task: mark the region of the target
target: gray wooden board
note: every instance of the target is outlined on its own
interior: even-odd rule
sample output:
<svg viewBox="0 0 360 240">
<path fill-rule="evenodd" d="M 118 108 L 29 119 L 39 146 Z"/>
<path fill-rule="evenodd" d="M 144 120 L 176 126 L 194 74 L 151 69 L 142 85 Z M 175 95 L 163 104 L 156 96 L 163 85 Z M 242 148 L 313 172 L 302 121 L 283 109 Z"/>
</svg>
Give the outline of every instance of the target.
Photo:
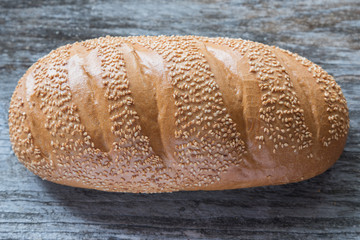
<svg viewBox="0 0 360 240">
<path fill-rule="evenodd" d="M 337 1 L 333 0 L 273 1 L 122 1 L 20 1 L 6 0 L 0 2 L 0 239 L 7 239 L 242 239 L 360 239 L 360 100 L 360 4 L 358 0 Z M 350 133 L 345 150 L 338 162 L 324 174 L 303 182 L 285 185 L 210 192 L 181 192 L 169 194 L 136 194 L 110 193 L 62 186 L 40 180 L 18 162 L 12 151 L 9 140 L 7 118 L 10 98 L 18 80 L 31 64 L 54 48 L 76 41 L 108 35 L 157 35 L 161 34 L 239 37 L 281 47 L 296 52 L 320 65 L 337 79 L 347 99 L 350 112 Z"/>
</svg>

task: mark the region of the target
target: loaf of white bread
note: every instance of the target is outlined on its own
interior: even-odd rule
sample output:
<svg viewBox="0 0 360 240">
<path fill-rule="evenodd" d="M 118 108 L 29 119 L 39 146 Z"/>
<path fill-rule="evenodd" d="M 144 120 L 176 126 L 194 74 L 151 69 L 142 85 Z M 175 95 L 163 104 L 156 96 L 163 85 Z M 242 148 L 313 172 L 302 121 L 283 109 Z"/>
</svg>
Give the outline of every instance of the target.
<svg viewBox="0 0 360 240">
<path fill-rule="evenodd" d="M 349 127 L 349 121 L 347 104 L 340 88 L 333 78 L 317 65 L 298 55 L 279 48 L 241 39 L 211 38 L 192 36 L 140 36 L 136 37 L 108 37 L 79 42 L 58 48 L 34 64 L 20 80 L 12 97 L 9 112 L 9 127 L 13 150 L 20 161 L 31 171 L 42 178 L 57 183 L 71 186 L 118 192 L 167 192 L 185 190 L 217 190 L 289 183 L 307 179 L 324 172 L 338 159 L 344 148 Z"/>
</svg>

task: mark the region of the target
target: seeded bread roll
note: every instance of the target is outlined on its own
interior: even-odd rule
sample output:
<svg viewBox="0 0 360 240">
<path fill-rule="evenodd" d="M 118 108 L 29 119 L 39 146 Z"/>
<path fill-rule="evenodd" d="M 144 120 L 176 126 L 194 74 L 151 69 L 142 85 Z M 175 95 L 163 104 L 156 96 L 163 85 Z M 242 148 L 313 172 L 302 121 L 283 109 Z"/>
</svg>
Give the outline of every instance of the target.
<svg viewBox="0 0 360 240">
<path fill-rule="evenodd" d="M 217 190 L 289 183 L 307 179 L 324 172 L 339 158 L 345 144 L 349 126 L 347 103 L 340 88 L 332 77 L 312 62 L 288 51 L 258 43 L 239 39 L 197 37 L 193 36 L 153 37 L 109 37 L 90 40 L 60 47 L 34 64 L 20 80 L 12 97 L 9 113 L 10 135 L 13 149 L 19 160 L 31 171 L 42 178 L 57 183 L 71 186 L 118 192 L 167 192 L 183 190 Z"/>
</svg>

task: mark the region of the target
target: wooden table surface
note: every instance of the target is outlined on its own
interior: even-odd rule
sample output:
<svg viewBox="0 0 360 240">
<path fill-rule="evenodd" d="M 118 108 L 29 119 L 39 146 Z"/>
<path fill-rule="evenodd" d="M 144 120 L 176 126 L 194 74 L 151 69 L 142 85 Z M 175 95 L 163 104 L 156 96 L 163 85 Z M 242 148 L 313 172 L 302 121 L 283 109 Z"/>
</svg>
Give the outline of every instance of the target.
<svg viewBox="0 0 360 240">
<path fill-rule="evenodd" d="M 356 0 L 250 1 L 221 1 L 209 0 L 187 1 L 106 1 L 89 0 L 45 1 L 24 1 L 2 0 L 0 4 L 0 239 L 199 239 L 360 239 L 360 48 L 360 1 Z M 135 194 L 111 193 L 67 187 L 44 181 L 35 176 L 19 163 L 11 149 L 7 124 L 9 102 L 18 80 L 32 63 L 51 50 L 67 43 L 107 35 L 156 35 L 160 34 L 239 37 L 281 47 L 296 52 L 318 64 L 335 77 L 347 98 L 350 111 L 350 132 L 345 150 L 338 162 L 324 174 L 303 182 L 285 185 L 212 192 L 181 192 L 170 194 Z"/>
</svg>

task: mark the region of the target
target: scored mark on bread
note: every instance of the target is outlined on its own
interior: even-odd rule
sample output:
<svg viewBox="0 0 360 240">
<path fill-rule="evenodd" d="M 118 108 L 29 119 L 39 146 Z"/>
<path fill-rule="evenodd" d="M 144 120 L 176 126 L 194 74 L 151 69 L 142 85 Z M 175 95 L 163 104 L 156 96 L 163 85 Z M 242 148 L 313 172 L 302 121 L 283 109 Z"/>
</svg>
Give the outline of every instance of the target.
<svg viewBox="0 0 360 240">
<path fill-rule="evenodd" d="M 70 86 L 68 84 L 68 62 L 70 55 L 71 44 L 51 52 L 48 56 L 40 60 L 43 62 L 41 69 L 35 70 L 35 95 L 41 99 L 40 109 L 46 116 L 45 128 L 47 128 L 53 138 L 50 143 L 53 149 L 53 156 L 56 156 L 56 170 L 52 175 L 53 180 L 58 181 L 63 179 L 81 182 L 85 184 L 89 184 L 86 179 L 88 174 L 95 171 L 95 167 L 87 168 L 86 159 L 91 158 L 95 159 L 106 158 L 98 149 L 94 148 L 94 144 L 85 129 L 77 112 L 77 107 L 72 101 L 72 95 Z"/>
<path fill-rule="evenodd" d="M 39 67 L 35 69 L 34 73 L 35 83 L 35 87 L 34 91 L 36 96 L 41 100 L 40 108 L 46 117 L 45 127 L 53 138 L 50 143 L 53 150 L 52 156 L 56 156 L 56 171 L 52 177 L 55 180 L 66 178 L 80 180 L 81 174 L 75 173 L 77 170 L 73 163 L 78 156 L 86 147 L 91 148 L 90 141 L 85 147 L 82 134 L 85 134 L 84 127 L 80 123 L 79 117 L 76 113 L 76 107 L 71 102 L 71 93 L 67 83 L 68 77 L 67 64 L 70 54 L 69 50 L 72 46 L 68 45 L 51 52 L 49 55 L 40 60 L 44 64 L 39 64 Z M 83 171 L 81 168 L 77 171 Z"/>
<path fill-rule="evenodd" d="M 128 39 L 124 45 L 132 49 L 132 54 L 126 54 L 124 51 L 126 64 L 130 75 L 133 71 L 133 76 L 129 86 L 134 95 L 134 106 L 138 112 L 143 113 L 139 116 L 144 134 L 149 137 L 151 145 L 156 154 L 162 158 L 165 165 L 171 169 L 175 161 L 173 154 L 174 145 L 173 140 L 173 130 L 175 126 L 175 103 L 173 97 L 173 89 L 169 72 L 165 66 L 163 58 L 154 51 L 150 49 L 140 45 L 135 41 Z M 136 58 L 136 62 L 133 67 L 132 56 Z M 141 74 L 140 77 L 136 77 L 140 70 Z M 147 102 L 142 100 L 147 98 Z"/>
<path fill-rule="evenodd" d="M 111 143 L 108 139 L 110 134 L 105 134 L 107 131 L 104 121 L 102 119 L 106 113 L 102 107 L 101 100 L 99 94 L 99 89 L 97 86 L 97 81 L 87 70 L 84 66 L 86 64 L 88 53 L 82 49 L 76 44 L 71 50 L 71 56 L 68 62 L 68 83 L 72 96 L 72 101 L 77 107 L 77 112 L 82 123 L 86 128 L 86 133 L 90 136 L 95 148 L 99 149 L 103 152 L 109 152 L 111 148 Z M 82 103 L 86 101 L 86 105 Z"/>
<path fill-rule="evenodd" d="M 229 98 L 227 105 L 232 107 L 229 108 L 231 117 L 236 121 L 238 129 L 242 134 L 242 139 L 246 139 L 245 143 L 247 150 L 247 166 L 255 164 L 259 164 L 258 158 L 256 152 L 261 150 L 261 145 L 256 145 L 255 137 L 260 128 L 259 111 L 259 106 L 261 105 L 261 101 L 258 96 L 261 94 L 258 84 L 253 78 L 252 74 L 245 70 L 249 68 L 245 55 L 248 43 L 247 41 L 241 40 L 234 40 L 219 38 L 198 37 L 199 41 L 204 43 L 208 52 L 209 52 L 213 55 L 217 62 L 215 68 L 218 68 L 220 72 L 225 70 L 221 68 L 227 69 L 232 73 L 227 77 L 231 77 L 230 82 L 225 84 L 223 79 L 225 74 L 220 74 L 219 81 L 218 79 L 220 91 L 223 85 L 225 90 L 223 95 L 224 99 Z M 241 97 L 236 104 L 229 101 Z M 235 93 L 230 90 L 229 88 L 234 88 Z M 239 49 L 243 51 L 238 51 Z"/>
<path fill-rule="evenodd" d="M 35 81 L 34 76 L 34 72 L 29 72 L 24 79 L 24 84 L 22 84 L 26 90 L 26 101 L 23 101 L 24 105 L 24 109 L 26 109 L 31 112 L 39 112 L 35 115 L 31 115 L 26 119 L 26 123 L 33 140 L 35 148 L 39 148 L 40 158 L 44 158 L 44 161 L 50 161 L 52 166 L 56 167 L 56 159 L 52 159 L 51 148 L 50 142 L 52 137 L 43 122 L 45 115 L 41 111 L 39 107 L 39 100 L 34 93 Z"/>
<path fill-rule="evenodd" d="M 320 133 L 325 126 L 326 128 L 326 124 L 319 124 L 322 122 L 322 118 L 319 114 L 324 111 L 323 102 L 321 98 L 321 94 L 319 90 L 314 82 L 307 80 L 312 78 L 311 74 L 305 68 L 301 66 L 289 56 L 285 54 L 281 51 L 277 47 L 271 46 L 271 50 L 275 53 L 279 62 L 287 69 L 295 69 L 292 71 L 287 71 L 288 74 L 293 85 L 294 90 L 297 94 L 298 100 L 299 98 L 299 103 L 304 112 L 305 119 L 308 124 L 309 130 L 312 134 L 312 138 L 314 147 L 319 143 L 319 139 Z M 308 158 L 312 158 L 312 153 L 310 156 L 310 149 L 308 149 Z M 295 66 L 292 64 L 296 64 Z"/>
<path fill-rule="evenodd" d="M 247 106 L 244 104 L 244 100 L 247 96 L 244 87 L 244 78 L 242 74 L 238 72 L 239 56 L 229 48 L 225 48 L 216 44 L 208 42 L 206 38 L 196 38 L 196 44 L 202 54 L 204 54 L 206 60 L 210 67 L 211 71 L 214 75 L 213 79 L 219 87 L 219 90 L 222 94 L 223 101 L 225 106 L 232 106 L 227 108 L 230 117 L 236 124 L 237 131 L 241 133 L 241 139 L 247 139 L 247 132 L 242 130 L 246 129 L 246 125 L 244 115 L 244 109 Z"/>
<path fill-rule="evenodd" d="M 128 86 L 134 103 L 133 105 L 134 111 L 143 113 L 139 117 L 138 121 L 141 128 L 142 134 L 148 137 L 150 145 L 155 154 L 163 159 L 165 157 L 163 144 L 158 122 L 159 111 L 156 99 L 163 96 L 156 96 L 156 81 L 159 80 L 153 77 L 145 67 L 139 53 L 142 57 L 141 51 L 136 51 L 133 44 L 129 43 L 123 43 L 121 48 L 126 65 L 127 77 L 129 82 Z M 142 100 L 146 98 L 146 102 Z"/>
<path fill-rule="evenodd" d="M 269 48 L 262 44 L 258 43 L 253 43 L 250 47 L 248 57 L 251 68 L 250 70 L 256 74 L 258 80 L 259 86 L 263 93 L 261 98 L 263 107 L 260 110 L 260 118 L 265 122 L 263 130 L 268 140 L 272 141 L 274 145 L 274 154 L 278 148 L 291 147 L 295 152 L 312 146 L 312 136 L 305 122 L 304 111 L 300 106 L 299 101 L 293 88 L 290 78 L 285 69 L 276 58 L 275 54 Z"/>
<path fill-rule="evenodd" d="M 54 163 L 51 159 L 46 157 L 45 155 L 36 143 L 35 144 L 35 139 L 30 127 L 31 115 L 26 112 L 27 110 L 26 108 L 28 99 L 25 99 L 19 95 L 24 92 L 25 84 L 25 78 L 23 77 L 20 81 L 12 98 L 9 110 L 9 119 L 13 119 L 9 123 L 9 127 L 10 137 L 14 151 L 16 154 L 20 162 L 22 162 L 29 170 L 45 179 L 51 180 L 52 173 L 54 169 Z M 37 66 L 39 64 L 34 64 Z"/>
<path fill-rule="evenodd" d="M 325 101 L 327 105 L 328 120 L 330 128 L 326 136 L 320 136 L 321 141 L 324 146 L 329 146 L 333 141 L 343 137 L 347 136 L 349 128 L 348 115 L 348 111 L 346 99 L 345 99 L 340 87 L 332 76 L 327 73 L 319 66 L 313 63 L 307 59 L 296 54 L 286 50 L 280 49 L 283 52 L 293 57 L 304 66 L 307 67 L 309 72 L 313 74 L 313 77 L 318 85 L 319 85 L 323 93 Z"/>
</svg>

